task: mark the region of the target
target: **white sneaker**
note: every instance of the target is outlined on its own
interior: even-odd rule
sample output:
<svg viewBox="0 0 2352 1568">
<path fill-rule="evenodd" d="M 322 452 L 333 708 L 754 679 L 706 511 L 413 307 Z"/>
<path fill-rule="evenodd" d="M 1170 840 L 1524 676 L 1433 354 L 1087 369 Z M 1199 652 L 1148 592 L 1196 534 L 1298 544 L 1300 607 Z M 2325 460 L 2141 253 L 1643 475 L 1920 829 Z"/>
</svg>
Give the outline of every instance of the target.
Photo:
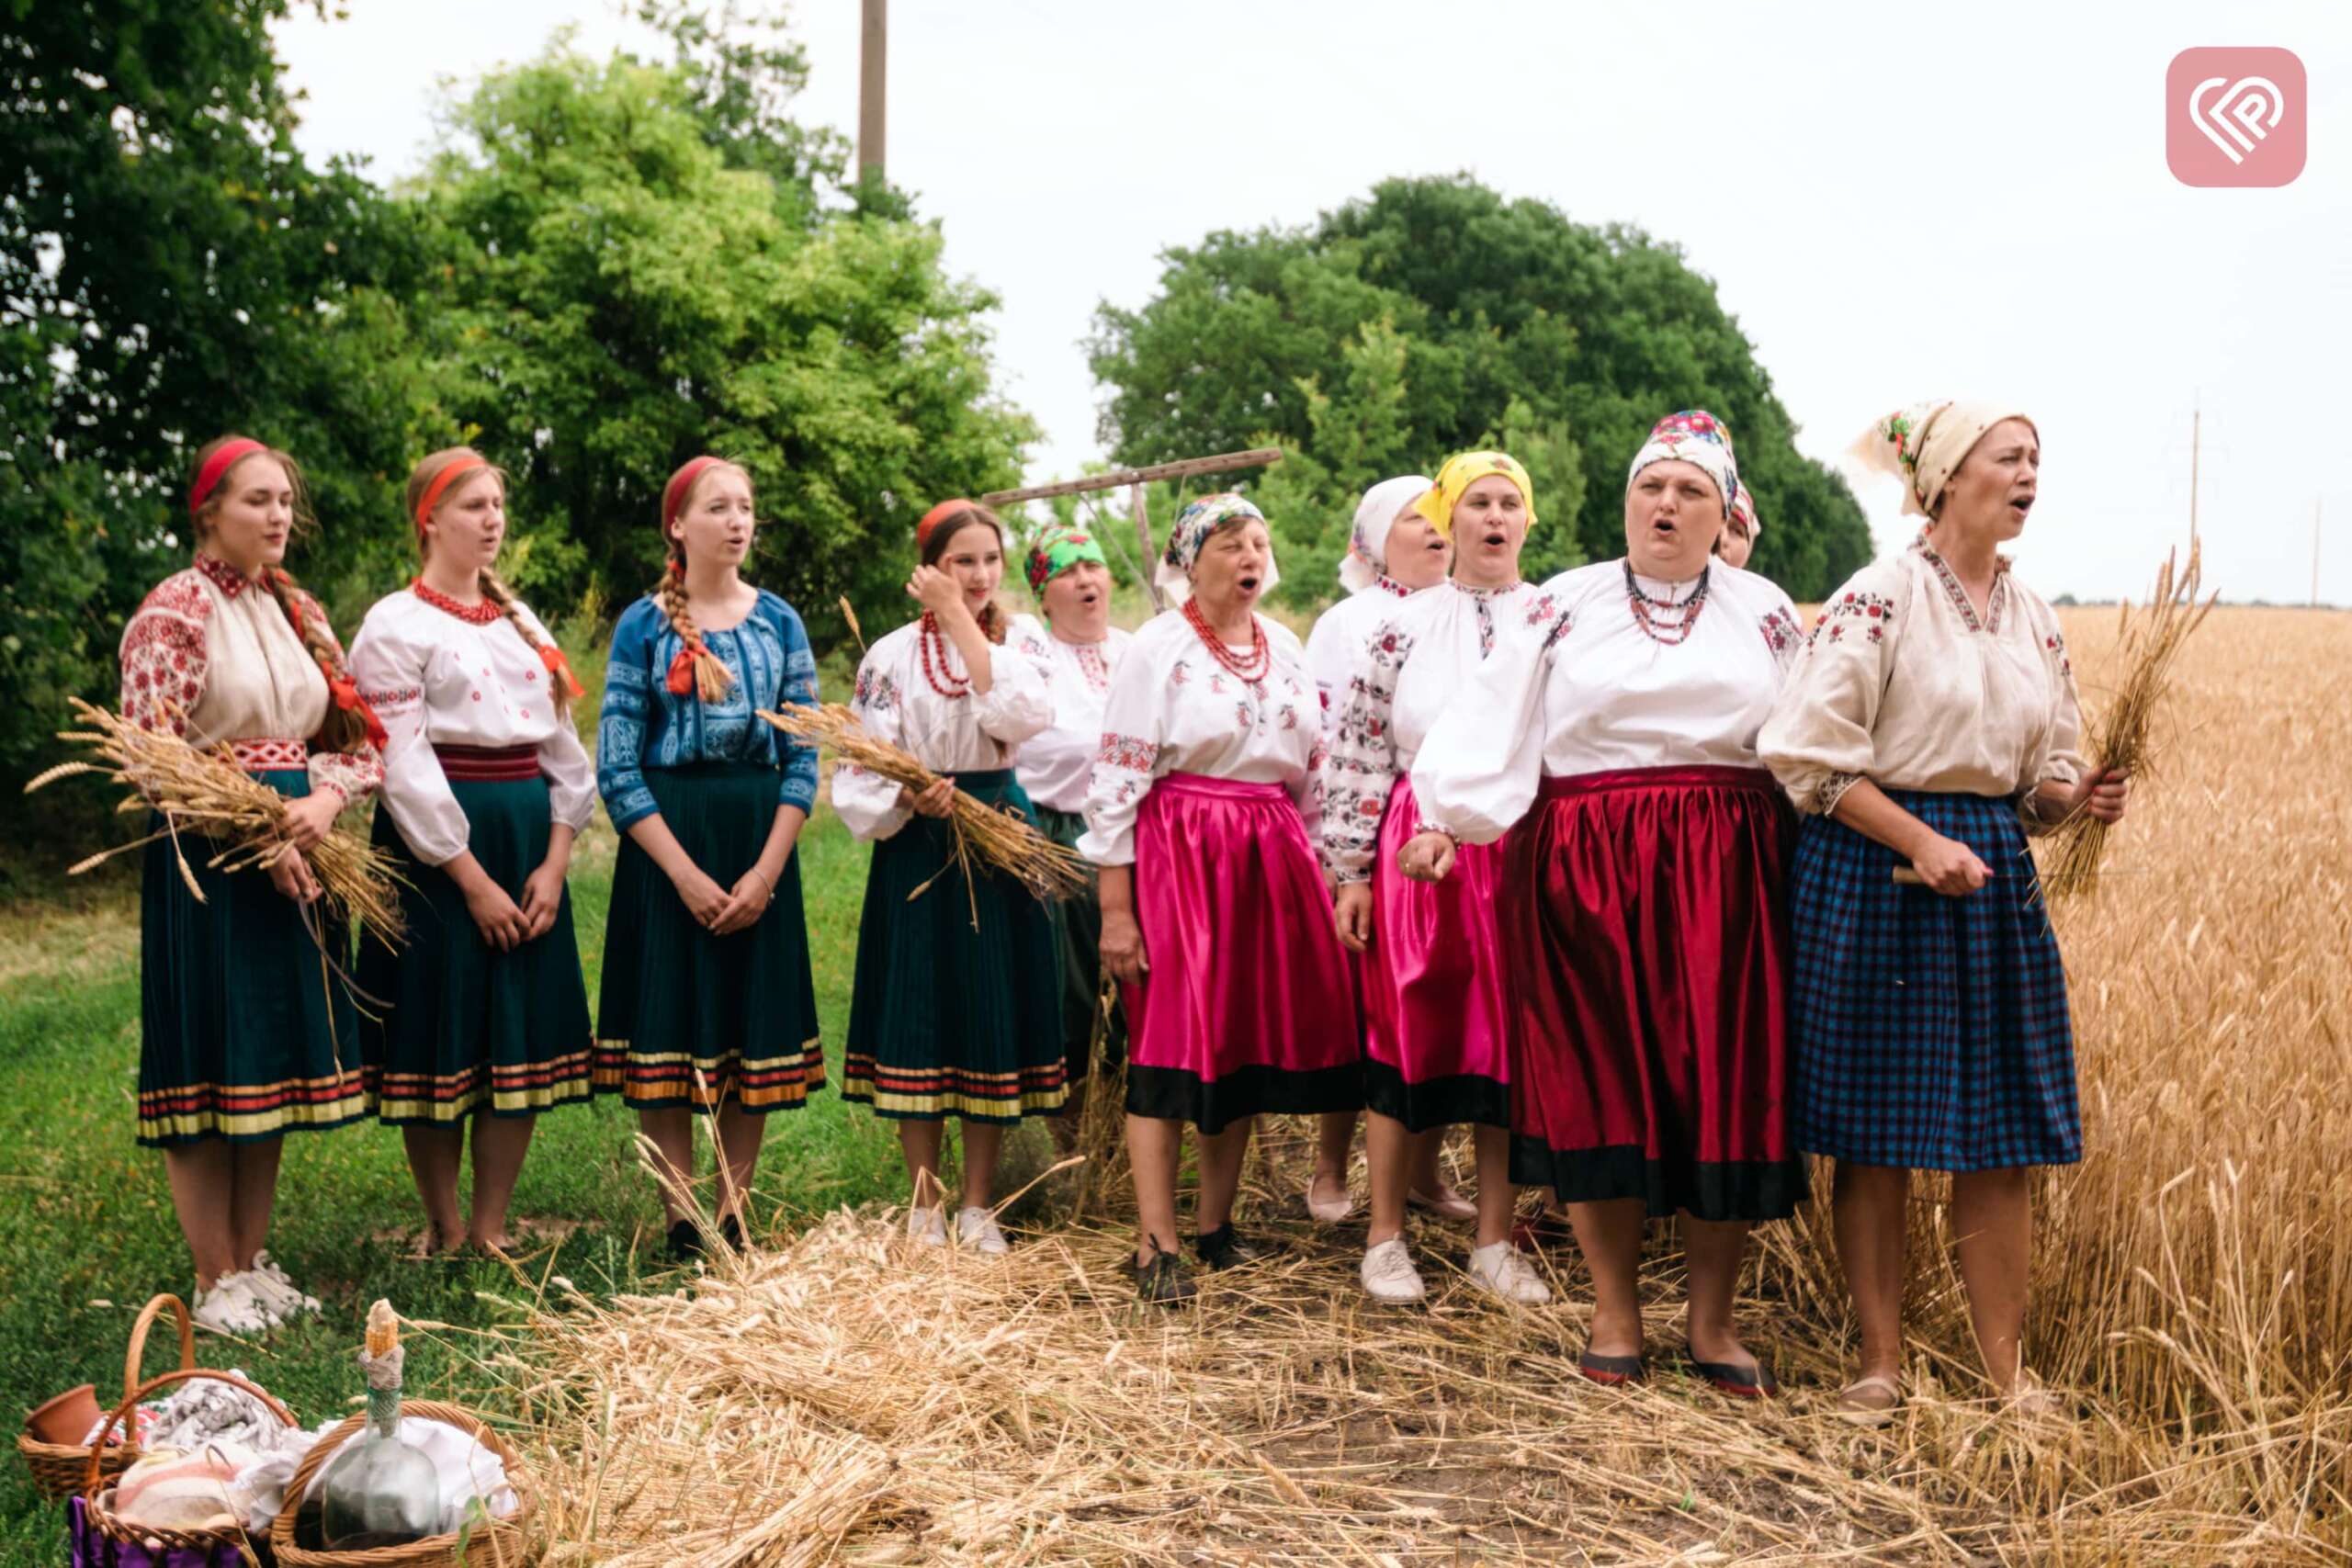
<svg viewBox="0 0 2352 1568">
<path fill-rule="evenodd" d="M 910 1208 L 906 1230 L 910 1238 L 920 1245 L 944 1247 L 947 1240 L 943 1208 L 935 1205 L 928 1208 L 917 1205 Z"/>
<path fill-rule="evenodd" d="M 1552 1295 L 1542 1279 L 1508 1241 L 1474 1248 L 1469 1255 L 1468 1275 L 1476 1285 L 1488 1293 L 1516 1303 L 1532 1305 L 1548 1303 Z"/>
<path fill-rule="evenodd" d="M 1401 1235 L 1366 1249 L 1359 1270 L 1364 1291 L 1376 1301 L 1397 1305 L 1424 1300 L 1427 1289 L 1412 1260 L 1408 1247 Z"/>
<path fill-rule="evenodd" d="M 1003 1256 L 1010 1251 L 1009 1244 L 999 1226 L 991 1211 L 979 1207 L 967 1207 L 960 1210 L 956 1217 L 957 1238 L 960 1244 L 989 1257 Z"/>
<path fill-rule="evenodd" d="M 249 1292 L 266 1312 L 281 1324 L 301 1315 L 318 1314 L 321 1304 L 318 1299 L 299 1290 L 266 1249 L 257 1253 L 243 1277 L 247 1281 Z"/>
<path fill-rule="evenodd" d="M 257 1335 L 266 1333 L 277 1322 L 252 1293 L 249 1272 L 241 1270 L 221 1276 L 211 1290 L 197 1291 L 191 1314 L 197 1325 L 216 1333 L 227 1335 Z"/>
</svg>

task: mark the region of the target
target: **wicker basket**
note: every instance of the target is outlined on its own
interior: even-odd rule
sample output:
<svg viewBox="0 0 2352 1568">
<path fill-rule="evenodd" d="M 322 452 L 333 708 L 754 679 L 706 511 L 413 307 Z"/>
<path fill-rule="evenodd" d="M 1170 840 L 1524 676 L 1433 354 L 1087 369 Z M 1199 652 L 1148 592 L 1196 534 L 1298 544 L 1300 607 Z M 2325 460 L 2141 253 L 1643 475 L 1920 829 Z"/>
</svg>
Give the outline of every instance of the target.
<svg viewBox="0 0 2352 1568">
<path fill-rule="evenodd" d="M 288 1482 L 283 1505 L 272 1526 L 269 1541 L 278 1568 L 518 1568 L 531 1560 L 526 1528 L 534 1507 L 518 1451 L 482 1419 L 461 1406 L 432 1401 L 402 1400 L 401 1416 L 435 1420 L 466 1431 L 500 1458 L 519 1504 L 512 1516 L 404 1545 L 343 1551 L 308 1550 L 294 1544 L 294 1524 L 300 1506 L 318 1473 L 347 1439 L 366 1427 L 366 1415 L 353 1415 L 332 1429 L 311 1449 Z"/>
<path fill-rule="evenodd" d="M 92 1447 L 39 1441 L 28 1432 L 19 1435 L 17 1447 L 26 1462 L 34 1487 L 48 1499 L 61 1500 L 82 1492 L 93 1452 Z M 175 1295 L 166 1293 L 154 1296 L 141 1312 L 129 1337 L 123 1384 L 127 1400 L 139 1383 L 147 1337 L 153 1323 L 166 1307 L 176 1316 L 180 1350 L 179 1370 L 185 1371 L 195 1368 L 194 1327 L 187 1304 Z M 140 1452 L 133 1434 L 128 1432 L 122 1444 L 98 1452 L 101 1477 L 109 1481 L 134 1462 Z"/>
<path fill-rule="evenodd" d="M 181 1550 L 209 1553 L 221 1547 L 232 1548 L 258 1562 L 266 1547 L 253 1540 L 241 1523 L 220 1530 L 199 1530 L 130 1523 L 116 1517 L 108 1504 L 113 1478 L 102 1473 L 101 1454 L 94 1450 L 85 1463 L 81 1487 L 87 1524 L 93 1532 L 124 1548 L 157 1543 L 164 1551 Z M 191 1367 L 160 1376 L 132 1389 L 108 1419 L 107 1427 L 129 1419 L 136 1404 L 155 1392 L 176 1383 L 200 1379 L 221 1382 L 257 1397 L 288 1428 L 299 1425 L 286 1406 L 267 1392 L 233 1373 Z"/>
</svg>

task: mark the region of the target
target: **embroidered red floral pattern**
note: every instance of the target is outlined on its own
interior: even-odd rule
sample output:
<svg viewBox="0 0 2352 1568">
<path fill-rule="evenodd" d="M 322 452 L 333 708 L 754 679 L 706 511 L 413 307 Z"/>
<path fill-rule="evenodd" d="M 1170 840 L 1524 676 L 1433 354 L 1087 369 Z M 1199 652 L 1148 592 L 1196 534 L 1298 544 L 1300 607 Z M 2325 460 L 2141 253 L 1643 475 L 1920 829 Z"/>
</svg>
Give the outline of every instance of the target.
<svg viewBox="0 0 2352 1568">
<path fill-rule="evenodd" d="M 1149 773 L 1156 762 L 1159 749 L 1156 744 L 1141 738 L 1115 733 L 1105 733 L 1102 738 L 1096 759 L 1097 764 L 1139 773 Z"/>
</svg>

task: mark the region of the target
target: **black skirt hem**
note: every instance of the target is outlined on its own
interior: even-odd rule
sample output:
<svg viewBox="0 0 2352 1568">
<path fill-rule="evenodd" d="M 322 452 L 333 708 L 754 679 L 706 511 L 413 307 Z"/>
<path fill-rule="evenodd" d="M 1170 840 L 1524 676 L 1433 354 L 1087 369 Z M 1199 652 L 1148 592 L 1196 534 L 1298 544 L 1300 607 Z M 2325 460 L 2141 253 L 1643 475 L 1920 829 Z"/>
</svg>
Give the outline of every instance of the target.
<svg viewBox="0 0 2352 1568">
<path fill-rule="evenodd" d="M 1704 1221 L 1756 1223 L 1790 1218 L 1810 1195 L 1810 1174 L 1802 1158 L 1724 1162 L 1652 1160 L 1636 1145 L 1564 1150 L 1549 1148 L 1541 1139 L 1514 1134 L 1510 1150 L 1510 1176 L 1516 1185 L 1551 1188 L 1563 1204 L 1642 1199 L 1653 1218 L 1685 1213 Z"/>
<path fill-rule="evenodd" d="M 1473 1073 L 1408 1082 L 1396 1067 L 1368 1058 L 1363 1064 L 1363 1109 L 1402 1124 L 1409 1132 L 1417 1134 L 1455 1125 L 1481 1125 L 1508 1130 L 1510 1125 L 1510 1086 Z"/>
<path fill-rule="evenodd" d="M 1186 1069 L 1130 1065 L 1126 1070 L 1126 1113 L 1139 1117 L 1189 1122 L 1204 1134 L 1216 1134 L 1237 1121 L 1259 1114 L 1317 1114 L 1358 1111 L 1363 1105 L 1364 1083 L 1362 1063 L 1314 1070 L 1291 1070 L 1265 1066 L 1249 1066 L 1214 1080 L 1204 1080 Z"/>
</svg>

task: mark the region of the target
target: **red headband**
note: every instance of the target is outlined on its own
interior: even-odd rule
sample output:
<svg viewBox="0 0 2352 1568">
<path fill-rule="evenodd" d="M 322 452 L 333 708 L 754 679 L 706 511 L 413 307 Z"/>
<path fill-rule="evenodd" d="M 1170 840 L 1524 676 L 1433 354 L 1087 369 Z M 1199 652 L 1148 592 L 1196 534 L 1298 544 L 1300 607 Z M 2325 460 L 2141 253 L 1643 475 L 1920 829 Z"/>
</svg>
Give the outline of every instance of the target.
<svg viewBox="0 0 2352 1568">
<path fill-rule="evenodd" d="M 269 450 L 264 443 L 251 438 L 236 437 L 224 442 L 200 467 L 188 494 L 188 509 L 192 518 L 198 514 L 213 490 L 217 488 L 232 467 L 245 457 Z"/>
<path fill-rule="evenodd" d="M 675 471 L 665 486 L 662 510 L 662 525 L 665 536 L 695 483 L 708 468 L 723 463 L 724 459 L 711 456 L 700 456 L 688 461 Z"/>
<path fill-rule="evenodd" d="M 432 514 L 445 493 L 456 479 L 467 473 L 489 468 L 487 461 L 478 457 L 469 457 L 454 460 L 435 476 L 426 488 L 419 501 L 414 519 L 418 533 L 421 538 Z"/>
<path fill-rule="evenodd" d="M 918 524 L 915 535 L 919 552 L 927 547 L 929 538 L 937 525 L 954 513 L 973 508 L 976 503 L 966 498 L 954 498 L 936 504 L 924 514 Z"/>
</svg>

